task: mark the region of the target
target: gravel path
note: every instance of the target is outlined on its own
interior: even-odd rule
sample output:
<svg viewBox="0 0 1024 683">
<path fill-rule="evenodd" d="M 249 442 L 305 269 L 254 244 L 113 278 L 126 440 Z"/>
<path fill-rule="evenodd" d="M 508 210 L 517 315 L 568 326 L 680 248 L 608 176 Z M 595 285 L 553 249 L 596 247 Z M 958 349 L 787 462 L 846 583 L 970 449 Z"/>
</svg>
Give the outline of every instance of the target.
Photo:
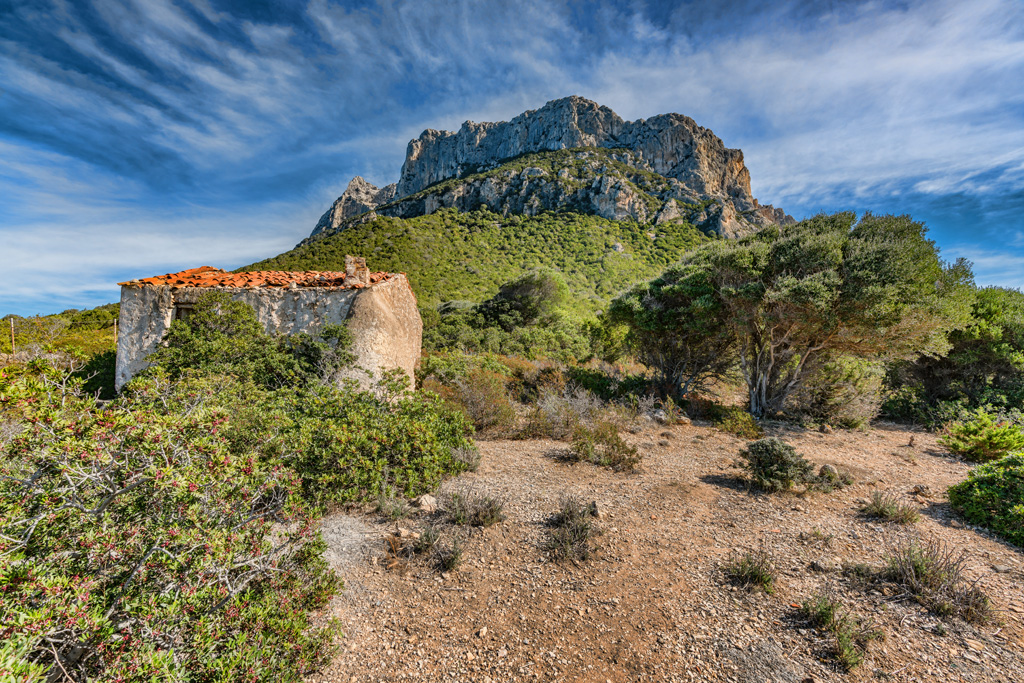
<svg viewBox="0 0 1024 683">
<path fill-rule="evenodd" d="M 487 529 L 445 528 L 443 536 L 463 536 L 464 556 L 460 569 L 443 575 L 425 558 L 386 570 L 386 538 L 400 527 L 414 531 L 430 521 L 443 522 L 440 513 L 390 523 L 372 514 L 333 515 L 323 521 L 330 561 L 345 580 L 347 589 L 332 602 L 327 613 L 339 619 L 345 634 L 335 661 L 310 681 L 584 681 L 588 682 L 677 681 L 802 682 L 811 681 L 1024 681 L 1024 565 L 1020 551 L 956 521 L 942 491 L 965 476 L 969 466 L 948 456 L 931 435 L 885 424 L 866 432 L 821 433 L 779 428 L 775 431 L 817 465 L 831 463 L 854 474 L 855 485 L 832 493 L 762 495 L 748 491 L 734 462 L 744 442 L 706 425 L 651 427 L 627 436 L 645 455 L 641 472 L 629 476 L 585 464 L 566 464 L 555 457 L 566 445 L 555 441 L 480 441 L 482 467 L 447 483 L 442 489 L 469 488 L 504 498 L 507 521 Z M 917 535 L 970 551 L 965 573 L 992 598 L 1002 623 L 977 628 L 956 620 L 944 620 L 883 586 L 860 584 L 837 569 L 844 562 L 881 566 L 886 550 Z M 854 614 L 873 621 L 886 637 L 872 644 L 862 665 L 848 674 L 834 661 L 828 636 L 805 623 L 793 606 L 826 589 Z M 549 518 L 566 492 L 597 502 L 604 512 L 594 557 L 580 565 L 551 563 L 541 549 Z M 771 595 L 732 587 L 722 579 L 721 564 L 736 552 L 767 550 L 779 572 L 778 589 Z M 857 511 L 874 490 L 890 491 L 921 510 L 921 521 L 907 527 L 865 520 Z M 929 488 L 928 498 L 910 493 L 915 485 Z"/>
</svg>

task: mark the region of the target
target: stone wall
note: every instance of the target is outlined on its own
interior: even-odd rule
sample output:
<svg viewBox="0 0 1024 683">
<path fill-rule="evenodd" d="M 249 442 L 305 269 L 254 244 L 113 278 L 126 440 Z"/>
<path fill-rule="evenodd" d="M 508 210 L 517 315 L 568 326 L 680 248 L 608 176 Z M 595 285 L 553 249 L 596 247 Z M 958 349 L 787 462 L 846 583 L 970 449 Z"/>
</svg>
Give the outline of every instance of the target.
<svg viewBox="0 0 1024 683">
<path fill-rule="evenodd" d="M 405 276 L 396 273 L 382 282 L 363 288 L 219 288 L 234 298 L 250 305 L 269 333 L 290 334 L 313 332 L 329 324 L 347 323 L 353 334 L 357 366 L 366 370 L 357 377 L 364 385 L 383 369 L 400 368 L 414 381 L 413 372 L 420 353 L 422 325 L 414 295 Z M 177 304 L 192 304 L 210 288 L 124 285 L 122 289 L 115 384 L 118 391 L 136 374 L 148 366 L 147 357 L 156 350 L 172 322 Z M 361 298 L 367 301 L 356 305 Z"/>
</svg>

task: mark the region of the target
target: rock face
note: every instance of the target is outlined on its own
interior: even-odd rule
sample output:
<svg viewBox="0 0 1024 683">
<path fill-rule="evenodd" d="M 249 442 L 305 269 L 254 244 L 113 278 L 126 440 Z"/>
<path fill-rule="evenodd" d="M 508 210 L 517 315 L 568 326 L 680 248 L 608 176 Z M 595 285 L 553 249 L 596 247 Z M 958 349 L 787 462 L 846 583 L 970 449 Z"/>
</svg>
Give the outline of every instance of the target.
<svg viewBox="0 0 1024 683">
<path fill-rule="evenodd" d="M 768 225 L 794 222 L 780 209 L 760 205 L 750 192 L 750 176 L 740 150 L 728 149 L 713 132 L 676 113 L 627 122 L 610 109 L 583 98 L 574 96 L 549 102 L 545 106 L 500 123 L 464 123 L 458 132 L 427 130 L 409 144 L 399 183 L 379 189 L 357 177 L 319 222 L 312 235 L 335 231 L 362 214 L 413 217 L 451 206 L 468 211 L 484 205 L 495 211 L 525 213 L 564 209 L 594 213 L 607 218 L 662 222 L 677 219 L 690 220 L 707 231 L 732 237 Z M 565 151 L 576 153 L 559 168 L 550 164 L 521 168 L 512 161 L 524 155 Z"/>
<path fill-rule="evenodd" d="M 346 220 L 372 210 L 378 206 L 389 202 L 395 198 L 397 185 L 393 183 L 382 188 L 377 187 L 366 181 L 360 176 L 356 176 L 349 184 L 345 191 L 322 216 L 312 234 L 335 231 Z"/>
</svg>

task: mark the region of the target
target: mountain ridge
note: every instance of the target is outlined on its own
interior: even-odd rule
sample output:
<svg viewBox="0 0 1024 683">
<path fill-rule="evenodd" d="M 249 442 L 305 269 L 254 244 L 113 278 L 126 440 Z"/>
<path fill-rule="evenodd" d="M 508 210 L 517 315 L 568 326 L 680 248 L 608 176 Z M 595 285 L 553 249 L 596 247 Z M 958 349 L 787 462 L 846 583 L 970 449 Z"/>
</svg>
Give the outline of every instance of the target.
<svg viewBox="0 0 1024 683">
<path fill-rule="evenodd" d="M 379 188 L 357 176 L 319 220 L 310 237 L 333 233 L 361 220 L 371 220 L 377 215 L 408 218 L 451 206 L 468 211 L 482 205 L 503 214 L 562 210 L 566 201 L 587 212 L 617 220 L 628 218 L 642 222 L 671 219 L 650 210 L 650 202 L 639 197 L 620 169 L 610 177 L 599 163 L 589 168 L 591 188 L 566 192 L 561 179 L 526 168 L 523 178 L 483 179 L 478 176 L 526 155 L 576 150 L 578 154 L 593 154 L 598 150 L 618 152 L 618 161 L 640 172 L 653 173 L 665 181 L 654 195 L 662 208 L 672 202 L 695 206 L 712 201 L 716 205 L 700 227 L 706 231 L 726 236 L 738 236 L 769 225 L 796 222 L 781 209 L 761 204 L 751 195 L 750 178 L 741 150 L 728 148 L 711 130 L 697 125 L 693 118 L 672 113 L 626 122 L 609 108 L 575 95 L 548 102 L 541 108 L 525 112 L 506 122 L 465 122 L 457 132 L 428 129 L 409 143 L 399 182 Z M 483 182 L 474 187 L 440 186 L 472 176 Z M 532 204 L 517 199 L 530 196 Z"/>
</svg>

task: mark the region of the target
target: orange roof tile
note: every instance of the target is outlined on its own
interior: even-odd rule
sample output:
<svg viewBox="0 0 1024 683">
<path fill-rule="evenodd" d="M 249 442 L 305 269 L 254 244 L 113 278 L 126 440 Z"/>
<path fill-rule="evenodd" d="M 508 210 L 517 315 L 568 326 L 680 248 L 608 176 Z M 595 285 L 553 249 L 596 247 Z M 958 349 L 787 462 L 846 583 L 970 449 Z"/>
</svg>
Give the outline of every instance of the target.
<svg viewBox="0 0 1024 683">
<path fill-rule="evenodd" d="M 208 266 L 204 266 L 175 273 L 117 283 L 122 286 L 150 286 L 234 288 L 289 287 L 294 283 L 297 287 L 308 288 L 354 288 L 363 287 L 362 283 L 345 284 L 345 273 L 341 271 L 306 271 L 300 272 L 278 271 L 257 271 L 234 273 Z M 375 284 L 391 277 L 391 273 L 376 272 L 370 274 L 370 284 Z"/>
</svg>

